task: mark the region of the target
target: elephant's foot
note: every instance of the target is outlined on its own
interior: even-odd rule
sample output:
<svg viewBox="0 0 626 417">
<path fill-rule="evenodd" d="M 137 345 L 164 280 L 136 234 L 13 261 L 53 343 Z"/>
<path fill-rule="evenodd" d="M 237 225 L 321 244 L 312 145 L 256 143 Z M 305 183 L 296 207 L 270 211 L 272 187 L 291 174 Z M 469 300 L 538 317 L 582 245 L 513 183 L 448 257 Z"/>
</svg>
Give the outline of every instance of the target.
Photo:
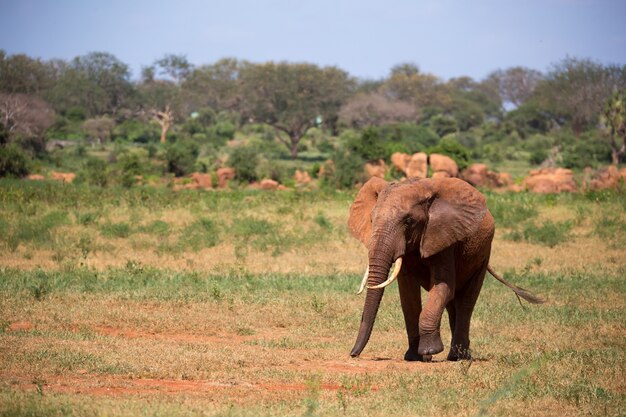
<svg viewBox="0 0 626 417">
<path fill-rule="evenodd" d="M 441 352 L 444 350 L 439 331 L 431 334 L 421 334 L 417 353 L 421 355 L 433 355 Z"/>
<path fill-rule="evenodd" d="M 447 358 L 448 361 L 471 360 L 472 358 L 470 349 L 461 345 L 451 346 L 451 348 Z"/>
<path fill-rule="evenodd" d="M 415 349 L 410 348 L 407 351 L 404 356 L 404 360 L 407 361 L 412 361 L 429 362 L 433 359 L 431 355 L 422 355 L 418 353 Z"/>
</svg>

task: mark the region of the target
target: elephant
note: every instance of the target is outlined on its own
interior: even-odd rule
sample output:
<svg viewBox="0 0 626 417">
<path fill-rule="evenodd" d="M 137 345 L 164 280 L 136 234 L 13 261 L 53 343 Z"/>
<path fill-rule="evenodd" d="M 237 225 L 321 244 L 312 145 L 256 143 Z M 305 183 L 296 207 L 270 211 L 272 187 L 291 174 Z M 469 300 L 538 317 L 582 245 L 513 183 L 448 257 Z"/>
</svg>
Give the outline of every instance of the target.
<svg viewBox="0 0 626 417">
<path fill-rule="evenodd" d="M 352 234 L 368 248 L 368 267 L 362 281 L 359 293 L 367 286 L 367 291 L 357 339 L 351 352 L 352 357 L 359 356 L 369 340 L 385 287 L 397 279 L 408 340 L 408 349 L 403 358 L 408 361 L 429 361 L 433 355 L 444 351 L 440 335 L 440 325 L 444 307 L 448 313 L 452 337 L 451 346 L 447 359 L 451 361 L 471 359 L 469 333 L 471 316 L 487 271 L 521 297 L 532 303 L 544 302 L 526 290 L 508 283 L 495 273 L 489 265 L 494 229 L 494 220 L 487 207 L 485 197 L 475 188 L 459 178 L 410 179 L 395 184 L 373 176 L 359 191 L 350 209 L 348 225 Z M 420 286 L 429 292 L 427 300 L 422 309 Z"/>
</svg>

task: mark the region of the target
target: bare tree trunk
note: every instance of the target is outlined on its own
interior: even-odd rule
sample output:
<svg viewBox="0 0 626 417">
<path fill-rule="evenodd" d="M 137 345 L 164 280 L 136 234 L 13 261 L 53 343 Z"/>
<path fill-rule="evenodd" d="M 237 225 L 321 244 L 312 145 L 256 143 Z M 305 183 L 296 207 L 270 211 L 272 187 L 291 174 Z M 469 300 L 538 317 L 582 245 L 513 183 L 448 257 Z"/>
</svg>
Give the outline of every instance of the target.
<svg viewBox="0 0 626 417">
<path fill-rule="evenodd" d="M 618 165 L 622 156 L 626 153 L 626 137 L 624 138 L 624 142 L 620 148 L 619 149 L 614 137 L 611 137 L 611 143 L 610 141 L 612 164 L 614 165 Z"/>
<path fill-rule="evenodd" d="M 161 127 L 160 143 L 166 143 L 167 133 L 173 123 L 173 114 L 168 104 L 164 111 L 158 111 L 154 113 L 154 119 L 158 122 Z"/>
</svg>

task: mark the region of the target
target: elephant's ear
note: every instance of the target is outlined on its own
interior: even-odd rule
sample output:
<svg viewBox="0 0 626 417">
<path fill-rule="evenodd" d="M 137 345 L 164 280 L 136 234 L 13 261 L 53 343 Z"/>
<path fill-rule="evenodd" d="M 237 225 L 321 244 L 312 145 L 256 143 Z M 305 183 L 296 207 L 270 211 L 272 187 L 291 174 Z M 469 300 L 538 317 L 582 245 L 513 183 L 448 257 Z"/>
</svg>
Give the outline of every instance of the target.
<svg viewBox="0 0 626 417">
<path fill-rule="evenodd" d="M 348 225 L 352 235 L 367 246 L 369 242 L 372 227 L 371 222 L 371 212 L 377 201 L 379 193 L 386 187 L 388 183 L 379 177 L 372 177 L 369 181 L 365 183 L 358 193 L 351 207 L 348 221 Z"/>
<path fill-rule="evenodd" d="M 428 212 L 428 220 L 420 242 L 420 251 L 423 258 L 429 257 L 458 242 L 465 240 L 478 230 L 487 210 L 485 198 L 479 191 L 464 181 L 456 179 L 437 179 L 432 182 L 434 192 Z"/>
</svg>

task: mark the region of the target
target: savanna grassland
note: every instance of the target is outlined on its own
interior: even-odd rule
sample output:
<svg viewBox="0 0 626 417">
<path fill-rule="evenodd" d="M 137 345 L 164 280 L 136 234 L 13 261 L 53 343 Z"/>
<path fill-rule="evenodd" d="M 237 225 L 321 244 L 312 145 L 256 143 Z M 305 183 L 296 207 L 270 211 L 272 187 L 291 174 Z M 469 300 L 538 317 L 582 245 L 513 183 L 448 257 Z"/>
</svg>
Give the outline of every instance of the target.
<svg viewBox="0 0 626 417">
<path fill-rule="evenodd" d="M 626 197 L 623 191 L 551 196 L 487 193 L 489 205 L 498 225 L 490 263 L 511 282 L 531 290 L 548 300 L 541 306 L 520 306 L 513 293 L 492 278 L 487 278 L 472 321 L 473 361 L 445 362 L 446 351 L 435 356 L 433 363 L 410 363 L 401 361 L 406 348 L 404 324 L 396 288 L 387 289 L 370 342 L 360 358 L 352 359 L 348 354 L 357 332 L 364 298 L 354 295 L 367 262 L 365 250 L 347 231 L 346 220 L 354 192 L 174 191 L 148 188 L 104 188 L 43 182 L 0 180 L 0 414 L 12 416 L 59 415 L 451 415 L 549 416 L 554 415 L 623 415 L 626 409 L 626 280 Z M 444 343 L 449 342 L 449 333 L 443 324 Z"/>
</svg>

